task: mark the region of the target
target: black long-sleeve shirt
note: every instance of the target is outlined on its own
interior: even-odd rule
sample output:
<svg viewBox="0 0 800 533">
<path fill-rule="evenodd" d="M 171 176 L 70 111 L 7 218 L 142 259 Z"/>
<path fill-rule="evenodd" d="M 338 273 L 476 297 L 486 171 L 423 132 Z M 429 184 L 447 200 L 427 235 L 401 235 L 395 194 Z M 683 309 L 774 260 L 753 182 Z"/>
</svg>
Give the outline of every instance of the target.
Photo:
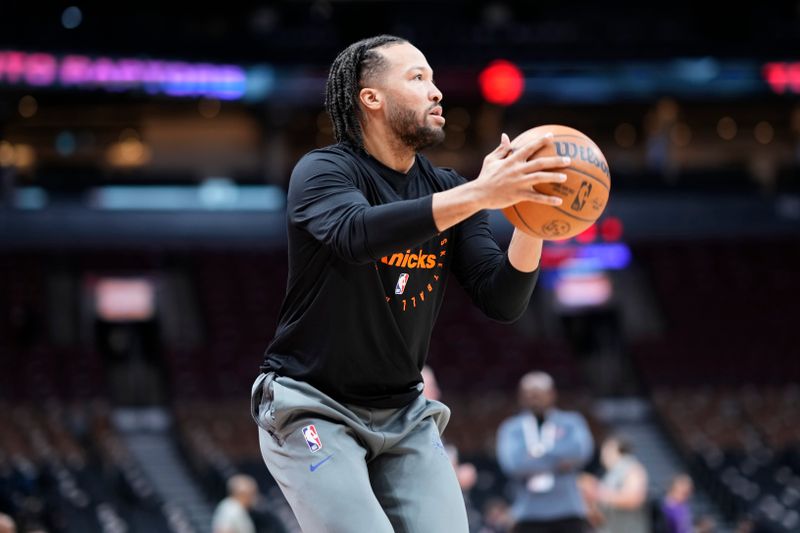
<svg viewBox="0 0 800 533">
<path fill-rule="evenodd" d="M 421 154 L 406 175 L 393 170 L 359 149 L 341 143 L 310 152 L 297 163 L 290 180 L 287 203 L 289 279 L 275 337 L 267 348 L 261 369 L 308 382 L 340 402 L 379 408 L 404 406 L 422 391 L 420 372 L 427 355 L 431 334 L 451 271 L 487 316 L 500 321 L 516 321 L 527 306 L 539 272 L 523 273 L 513 268 L 491 234 L 485 211 L 439 233 L 432 214 L 432 194 L 466 182 L 454 170 L 435 167 Z"/>
</svg>

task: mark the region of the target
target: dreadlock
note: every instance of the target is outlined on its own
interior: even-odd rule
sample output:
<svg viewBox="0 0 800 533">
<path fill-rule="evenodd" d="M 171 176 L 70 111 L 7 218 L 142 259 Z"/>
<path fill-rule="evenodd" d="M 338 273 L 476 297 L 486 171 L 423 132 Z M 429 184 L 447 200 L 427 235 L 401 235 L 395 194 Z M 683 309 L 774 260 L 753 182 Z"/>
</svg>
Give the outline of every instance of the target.
<svg viewBox="0 0 800 533">
<path fill-rule="evenodd" d="M 358 95 L 361 88 L 361 83 L 370 80 L 387 66 L 385 57 L 375 49 L 390 43 L 405 43 L 405 39 L 389 35 L 381 35 L 353 43 L 338 55 L 331 66 L 326 85 L 326 93 L 325 106 L 333 124 L 335 137 L 338 142 L 348 142 L 358 147 L 363 147 L 363 133 L 359 120 L 360 108 L 358 104 Z"/>
</svg>

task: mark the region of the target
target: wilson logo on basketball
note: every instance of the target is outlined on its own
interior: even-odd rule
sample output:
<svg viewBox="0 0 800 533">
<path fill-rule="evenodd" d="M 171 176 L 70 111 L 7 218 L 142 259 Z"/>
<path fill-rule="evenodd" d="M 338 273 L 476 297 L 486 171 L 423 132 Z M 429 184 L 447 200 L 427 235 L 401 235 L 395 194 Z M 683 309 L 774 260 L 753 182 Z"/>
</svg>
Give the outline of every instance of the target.
<svg viewBox="0 0 800 533">
<path fill-rule="evenodd" d="M 600 169 L 606 176 L 610 176 L 608 165 L 599 157 L 591 147 L 579 146 L 574 142 L 556 141 L 554 143 L 558 155 L 582 160 Z"/>
<path fill-rule="evenodd" d="M 386 265 L 404 268 L 431 269 L 435 267 L 437 262 L 437 257 L 435 253 L 431 254 L 425 254 L 420 250 L 411 254 L 411 250 L 406 250 L 406 253 L 395 253 L 390 256 L 385 256 L 380 259 L 380 262 Z"/>
</svg>

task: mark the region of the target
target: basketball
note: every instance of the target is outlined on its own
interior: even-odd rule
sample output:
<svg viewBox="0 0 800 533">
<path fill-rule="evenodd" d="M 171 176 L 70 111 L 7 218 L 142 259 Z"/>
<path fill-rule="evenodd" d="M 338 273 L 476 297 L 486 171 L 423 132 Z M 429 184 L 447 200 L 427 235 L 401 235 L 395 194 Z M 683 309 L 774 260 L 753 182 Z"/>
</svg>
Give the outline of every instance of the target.
<svg viewBox="0 0 800 533">
<path fill-rule="evenodd" d="M 566 182 L 537 184 L 535 188 L 539 193 L 561 197 L 564 201 L 559 207 L 530 202 L 522 202 L 501 210 L 507 219 L 520 230 L 533 236 L 548 240 L 562 240 L 570 238 L 582 232 L 598 219 L 606 207 L 610 191 L 610 176 L 608 164 L 599 147 L 587 136 L 578 130 L 562 125 L 543 125 L 525 131 L 512 141 L 512 146 L 517 147 L 542 136 L 549 132 L 553 134 L 553 145 L 538 151 L 535 156 L 567 156 L 571 158 L 570 166 L 556 171 L 567 175 Z"/>
</svg>

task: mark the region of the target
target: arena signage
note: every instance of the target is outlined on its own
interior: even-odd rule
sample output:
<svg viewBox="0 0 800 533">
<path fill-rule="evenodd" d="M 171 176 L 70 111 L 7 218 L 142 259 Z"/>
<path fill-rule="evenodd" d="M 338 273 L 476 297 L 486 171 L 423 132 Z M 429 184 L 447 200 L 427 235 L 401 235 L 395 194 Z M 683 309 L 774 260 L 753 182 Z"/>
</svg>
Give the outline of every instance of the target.
<svg viewBox="0 0 800 533">
<path fill-rule="evenodd" d="M 45 88 L 50 87 L 96 89 L 101 89 L 112 92 L 131 91 L 143 91 L 149 94 L 161 94 L 178 97 L 194 97 L 203 96 L 229 100 L 242 98 L 246 89 L 247 76 L 244 68 L 234 65 L 223 65 L 204 63 L 194 63 L 153 59 L 94 57 L 73 54 L 62 56 L 37 52 L 31 53 L 12 50 L 0 50 L 0 85 L 20 85 Z"/>
</svg>

